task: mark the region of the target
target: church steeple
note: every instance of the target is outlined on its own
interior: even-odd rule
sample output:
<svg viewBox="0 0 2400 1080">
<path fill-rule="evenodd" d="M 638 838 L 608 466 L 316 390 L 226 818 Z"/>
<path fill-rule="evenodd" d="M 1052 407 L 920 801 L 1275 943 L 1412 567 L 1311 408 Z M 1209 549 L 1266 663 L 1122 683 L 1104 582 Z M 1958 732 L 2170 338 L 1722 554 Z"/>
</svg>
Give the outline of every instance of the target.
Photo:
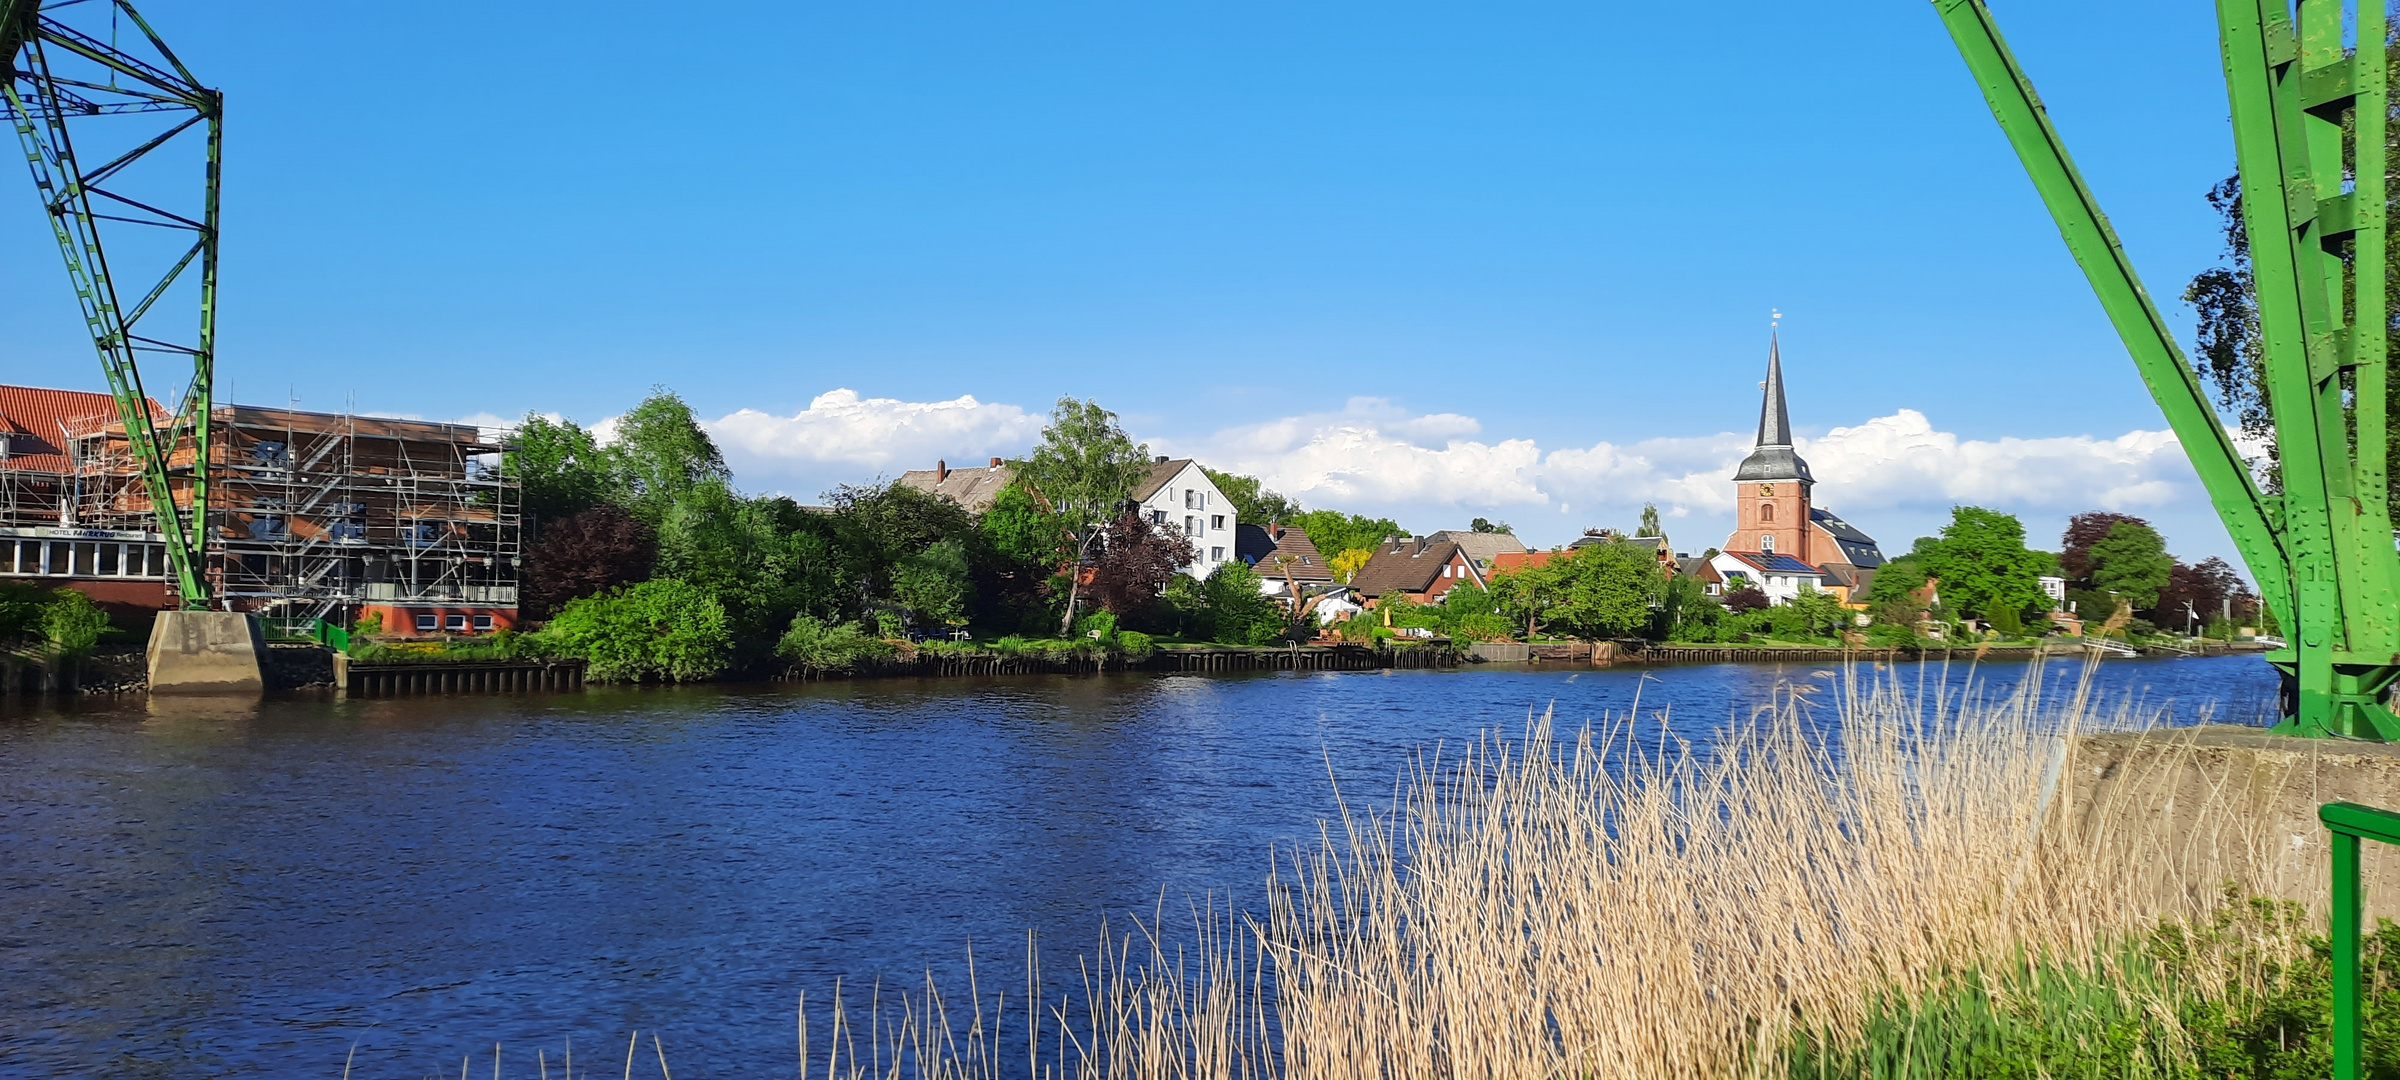
<svg viewBox="0 0 2400 1080">
<path fill-rule="evenodd" d="M 1813 478 L 1805 462 L 1794 452 L 1780 362 L 1778 336 L 1771 331 L 1767 379 L 1762 383 L 1763 396 L 1759 429 L 1754 451 L 1743 461 L 1734 479 L 1742 482 L 1785 480 L 1813 484 Z"/>
<path fill-rule="evenodd" d="M 1756 447 L 1790 447 L 1792 443 L 1780 363 L 1778 334 L 1771 331 L 1769 360 L 1766 379 L 1764 383 L 1764 396 Z"/>
</svg>

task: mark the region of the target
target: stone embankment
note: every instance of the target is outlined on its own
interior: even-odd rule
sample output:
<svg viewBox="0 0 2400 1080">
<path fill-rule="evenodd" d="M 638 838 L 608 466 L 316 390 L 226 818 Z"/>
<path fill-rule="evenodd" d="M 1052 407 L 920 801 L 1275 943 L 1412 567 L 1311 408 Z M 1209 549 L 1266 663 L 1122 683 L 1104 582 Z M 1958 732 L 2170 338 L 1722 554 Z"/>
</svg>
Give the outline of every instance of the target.
<svg viewBox="0 0 2400 1080">
<path fill-rule="evenodd" d="M 2320 804 L 2341 800 L 2400 810 L 2400 745 L 2279 735 L 2255 727 L 2204 725 L 2196 727 L 2082 736 L 2061 761 L 2064 822 L 2090 836 L 2106 829 L 2124 835 L 2159 837 L 2158 859 L 2186 865 L 2156 874 L 2154 881 L 2118 882 L 2118 888 L 2163 889 L 2165 882 L 2205 883 L 2236 880 L 2262 882 L 2275 897 L 2312 898 L 2313 916 L 2322 922 L 2330 870 L 2328 833 L 2317 817 Z M 2363 905 L 2370 916 L 2400 917 L 2400 848 L 2368 843 L 2362 847 Z M 2212 896 L 2157 896 L 2205 909 Z"/>
</svg>

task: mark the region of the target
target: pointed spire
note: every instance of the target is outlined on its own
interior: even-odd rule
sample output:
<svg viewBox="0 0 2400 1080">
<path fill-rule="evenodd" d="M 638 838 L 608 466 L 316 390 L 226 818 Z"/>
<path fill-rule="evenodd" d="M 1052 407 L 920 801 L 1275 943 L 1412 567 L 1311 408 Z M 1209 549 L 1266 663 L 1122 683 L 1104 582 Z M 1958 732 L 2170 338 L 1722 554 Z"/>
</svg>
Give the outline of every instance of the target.
<svg viewBox="0 0 2400 1080">
<path fill-rule="evenodd" d="M 1741 464 L 1735 477 L 1737 481 L 1797 480 L 1811 485 L 1814 481 L 1807 464 L 1795 453 L 1780 363 L 1778 335 L 1771 330 L 1769 364 L 1765 381 L 1758 435 L 1754 450 Z"/>
<path fill-rule="evenodd" d="M 1793 446 L 1780 364 L 1778 335 L 1771 331 L 1769 360 L 1756 447 L 1788 447 Z"/>
</svg>

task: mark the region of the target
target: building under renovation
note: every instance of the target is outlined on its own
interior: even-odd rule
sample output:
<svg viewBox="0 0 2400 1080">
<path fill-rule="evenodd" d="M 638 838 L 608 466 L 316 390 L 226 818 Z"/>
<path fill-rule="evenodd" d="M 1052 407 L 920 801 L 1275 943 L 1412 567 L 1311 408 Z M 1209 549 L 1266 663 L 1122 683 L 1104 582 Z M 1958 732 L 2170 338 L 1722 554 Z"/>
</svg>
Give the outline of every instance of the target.
<svg viewBox="0 0 2400 1080">
<path fill-rule="evenodd" d="M 501 474 L 502 445 L 474 426 L 228 405 L 214 410 L 210 439 L 207 577 L 216 606 L 266 615 L 348 621 L 371 616 L 393 634 L 475 634 L 516 625 L 521 512 L 518 485 Z M 0 405 L 17 429 L 12 401 L 44 401 L 42 419 L 59 429 L 41 470 L 17 468 L 18 458 L 0 459 L 13 500 L 6 509 L 11 532 L 71 531 L 70 542 L 96 545 L 87 569 L 78 548 L 69 548 L 65 574 L 46 561 L 41 572 L 85 591 L 136 570 L 160 607 L 172 602 L 147 490 L 111 399 L 104 395 L 0 387 Z M 180 506 L 189 507 L 197 451 L 187 435 L 169 456 L 171 487 Z M 118 543 L 113 563 L 100 549 Z"/>
</svg>

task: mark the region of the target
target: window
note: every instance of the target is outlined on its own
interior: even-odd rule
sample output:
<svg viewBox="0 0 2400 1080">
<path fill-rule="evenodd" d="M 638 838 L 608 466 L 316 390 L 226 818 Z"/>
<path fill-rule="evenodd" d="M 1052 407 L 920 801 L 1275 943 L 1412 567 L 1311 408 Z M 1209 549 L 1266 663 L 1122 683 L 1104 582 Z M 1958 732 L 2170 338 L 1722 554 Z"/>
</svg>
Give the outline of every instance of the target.
<svg viewBox="0 0 2400 1080">
<path fill-rule="evenodd" d="M 1197 537 L 1201 532 L 1198 518 L 1194 516 L 1187 516 L 1184 520 L 1184 532 L 1187 537 Z"/>
<path fill-rule="evenodd" d="M 95 567 L 98 545 L 90 542 L 74 543 L 74 553 L 73 574 L 77 576 L 95 576 Z"/>
<path fill-rule="evenodd" d="M 1210 519 L 1210 528 L 1217 530 L 1222 530 L 1225 528 L 1224 515 L 1212 515 Z"/>
<path fill-rule="evenodd" d="M 1760 540 L 1761 552 L 1767 554 L 1772 554 L 1774 551 L 1774 537 L 1770 534 L 1762 536 Z"/>
<path fill-rule="evenodd" d="M 1773 522 L 1775 518 L 1775 506 L 1769 503 L 1760 505 L 1759 512 L 1759 521 L 1764 522 Z"/>
<path fill-rule="evenodd" d="M 1155 509 L 1151 511 L 1151 520 L 1153 524 L 1164 525 L 1167 521 L 1167 515 L 1165 511 Z"/>
<path fill-rule="evenodd" d="M 1440 574 L 1442 577 L 1447 578 L 1452 576 L 1452 566 L 1446 563 L 1441 569 Z"/>
<path fill-rule="evenodd" d="M 414 618 L 415 629 L 420 632 L 432 632 L 438 629 L 438 616 L 431 614 L 417 614 Z"/>
<path fill-rule="evenodd" d="M 461 614 L 447 615 L 447 629 L 454 632 L 465 632 L 468 627 L 468 616 Z"/>
<path fill-rule="evenodd" d="M 1184 509 L 1199 509 L 1198 492 L 1194 489 L 1184 489 Z"/>
<path fill-rule="evenodd" d="M 111 543 L 101 545 L 98 554 L 97 575 L 105 577 L 114 577 L 120 575 L 122 545 Z"/>
<path fill-rule="evenodd" d="M 164 545 L 148 545 L 148 554 L 147 567 L 149 576 L 164 577 L 168 574 Z"/>
<path fill-rule="evenodd" d="M 1214 562 L 1221 562 L 1225 560 L 1225 549 L 1222 547 L 1212 547 L 1210 550 L 1210 559 Z"/>
<path fill-rule="evenodd" d="M 473 617 L 473 627 L 478 632 L 490 632 L 494 626 L 493 616 L 489 614 L 478 614 Z"/>
</svg>

